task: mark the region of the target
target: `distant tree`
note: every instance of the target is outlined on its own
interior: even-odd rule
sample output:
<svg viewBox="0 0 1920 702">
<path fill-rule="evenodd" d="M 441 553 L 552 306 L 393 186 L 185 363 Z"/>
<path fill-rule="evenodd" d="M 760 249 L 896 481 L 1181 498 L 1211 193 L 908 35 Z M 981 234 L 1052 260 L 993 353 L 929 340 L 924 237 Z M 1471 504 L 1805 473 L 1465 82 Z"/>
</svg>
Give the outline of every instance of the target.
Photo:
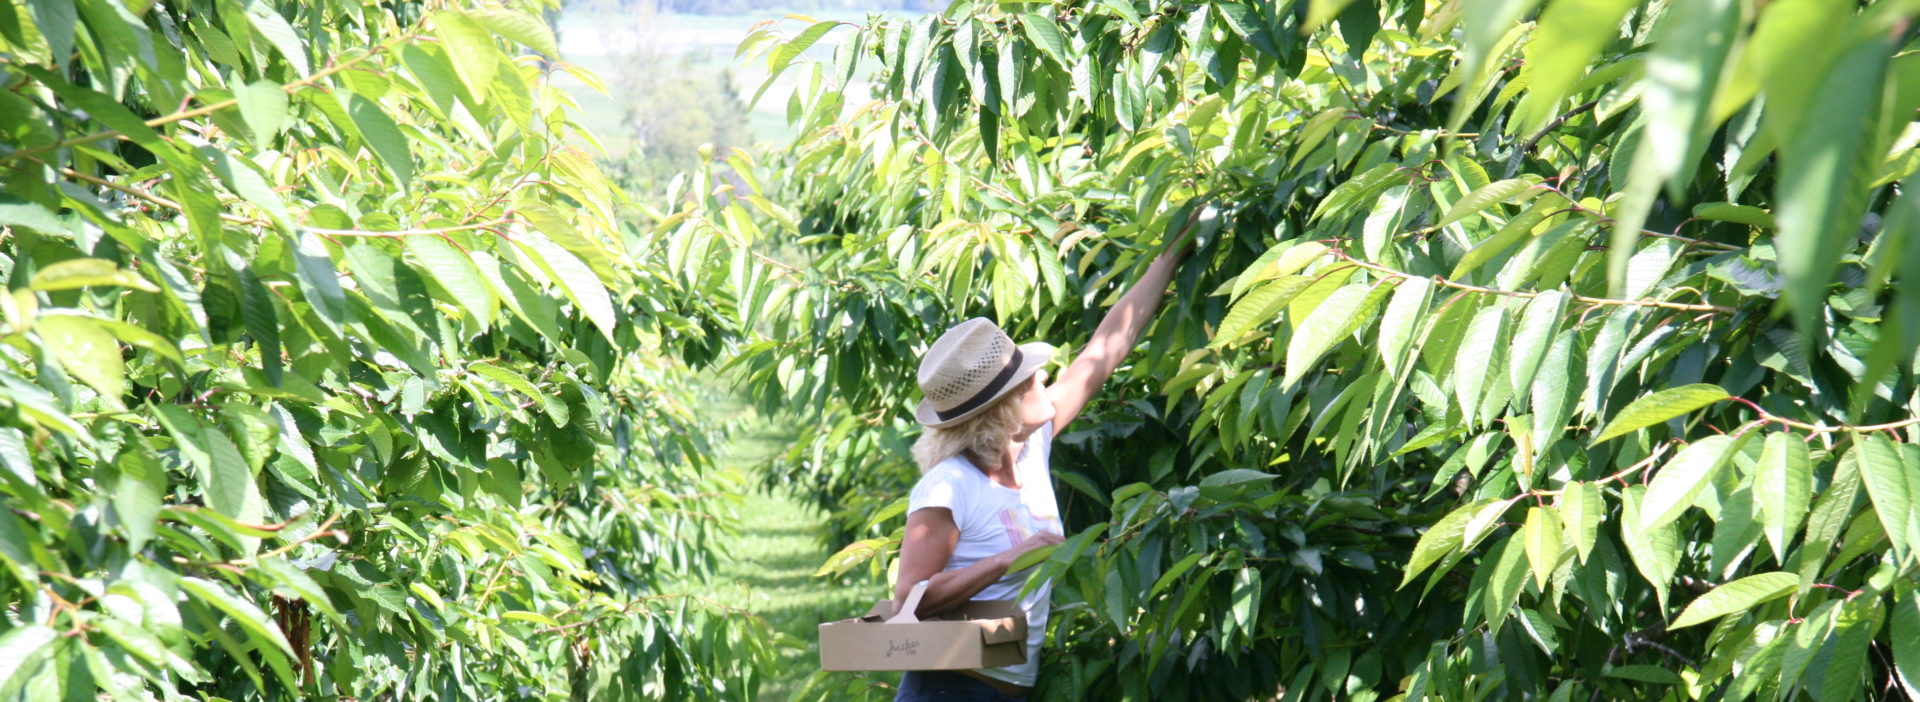
<svg viewBox="0 0 1920 702">
<path fill-rule="evenodd" d="M 700 146 L 710 144 L 721 154 L 733 147 L 746 147 L 752 140 L 747 124 L 748 107 L 734 91 L 731 70 L 698 66 L 689 56 L 672 56 L 657 50 L 641 50 L 626 57 L 612 85 L 615 98 L 622 101 L 618 133 L 607 135 L 631 138 L 633 148 L 604 166 L 632 192 L 656 194 L 664 189 L 668 177 L 700 159 Z"/>
</svg>

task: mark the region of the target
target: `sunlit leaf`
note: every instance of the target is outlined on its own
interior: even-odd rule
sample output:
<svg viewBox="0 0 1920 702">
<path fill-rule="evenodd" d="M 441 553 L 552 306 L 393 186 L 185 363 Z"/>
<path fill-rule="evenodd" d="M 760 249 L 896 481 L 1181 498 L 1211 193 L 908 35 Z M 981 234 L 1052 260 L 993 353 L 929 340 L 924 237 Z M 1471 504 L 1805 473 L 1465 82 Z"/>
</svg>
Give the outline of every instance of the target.
<svg viewBox="0 0 1920 702">
<path fill-rule="evenodd" d="M 1753 575 L 1720 585 L 1696 599 L 1668 626 L 1670 630 L 1696 625 L 1727 615 L 1748 610 L 1760 604 L 1794 591 L 1799 587 L 1799 577 L 1790 573 L 1774 572 Z"/>
<path fill-rule="evenodd" d="M 1651 426 L 1727 399 L 1728 395 L 1724 389 L 1712 384 L 1695 384 L 1681 387 L 1665 389 L 1640 397 L 1619 412 L 1595 436 L 1591 443 L 1597 443 Z"/>
<path fill-rule="evenodd" d="M 1716 435 L 1700 439 L 1683 448 L 1659 468 L 1648 485 L 1645 497 L 1639 506 L 1639 529 L 1652 532 L 1670 524 L 1685 510 L 1693 504 L 1695 498 L 1712 480 L 1716 472 L 1728 462 L 1736 446 L 1736 439 L 1725 435 Z"/>
</svg>

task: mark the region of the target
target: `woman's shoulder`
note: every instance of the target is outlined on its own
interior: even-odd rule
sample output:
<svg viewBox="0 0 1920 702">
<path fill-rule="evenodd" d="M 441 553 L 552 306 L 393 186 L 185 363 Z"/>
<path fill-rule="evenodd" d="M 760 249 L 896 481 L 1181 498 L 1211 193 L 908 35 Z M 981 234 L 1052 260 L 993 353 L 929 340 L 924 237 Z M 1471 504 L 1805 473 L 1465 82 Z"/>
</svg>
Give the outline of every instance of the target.
<svg viewBox="0 0 1920 702">
<path fill-rule="evenodd" d="M 918 482 L 924 483 L 933 482 L 965 482 L 976 476 L 985 477 L 960 455 L 945 459 L 924 472 Z"/>
</svg>

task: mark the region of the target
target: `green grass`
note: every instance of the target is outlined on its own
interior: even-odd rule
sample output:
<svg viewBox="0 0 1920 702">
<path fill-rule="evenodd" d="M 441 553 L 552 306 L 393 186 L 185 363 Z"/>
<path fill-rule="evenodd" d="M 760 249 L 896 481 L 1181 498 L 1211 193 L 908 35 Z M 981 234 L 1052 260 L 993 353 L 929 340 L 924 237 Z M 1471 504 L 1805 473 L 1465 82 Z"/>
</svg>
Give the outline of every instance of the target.
<svg viewBox="0 0 1920 702">
<path fill-rule="evenodd" d="M 757 476 L 748 479 L 751 486 L 735 509 L 733 525 L 738 533 L 728 542 L 729 553 L 718 566 L 711 581 L 689 585 L 706 589 L 715 600 L 748 610 L 766 619 L 784 642 L 775 665 L 767 673 L 758 700 L 785 701 L 818 667 L 817 626 L 820 622 L 860 615 L 876 600 L 886 595 L 884 584 L 861 569 L 842 579 L 814 578 L 812 574 L 829 555 L 817 540 L 815 526 L 824 519 L 822 514 L 782 491 L 761 492 Z M 751 475 L 751 468 L 787 445 L 794 433 L 739 406 L 716 406 L 715 417 L 750 415 L 743 428 L 735 434 L 722 461 L 727 468 Z"/>
</svg>

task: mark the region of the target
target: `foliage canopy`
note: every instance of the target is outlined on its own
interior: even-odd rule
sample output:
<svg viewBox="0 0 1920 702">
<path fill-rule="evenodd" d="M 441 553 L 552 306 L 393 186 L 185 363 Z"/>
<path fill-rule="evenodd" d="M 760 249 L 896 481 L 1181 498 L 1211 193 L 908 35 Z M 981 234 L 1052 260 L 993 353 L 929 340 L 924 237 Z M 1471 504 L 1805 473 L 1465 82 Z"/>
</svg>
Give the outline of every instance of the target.
<svg viewBox="0 0 1920 702">
<path fill-rule="evenodd" d="M 1920 510 L 1919 291 L 1918 201 L 1901 189 L 1920 162 L 1920 71 L 1910 2 L 1550 0 L 960 3 L 927 18 L 762 28 L 742 44 L 774 69 L 804 71 L 788 112 L 800 136 L 761 166 L 754 196 L 691 192 L 658 226 L 699 242 L 686 267 L 731 257 L 739 323 L 767 329 L 731 361 L 767 405 L 818 416 L 823 426 L 774 467 L 838 513 L 845 550 L 825 570 L 884 564 L 906 485 L 917 351 L 966 315 L 993 315 L 1016 336 L 1079 345 L 1126 282 L 1176 233 L 1195 229 L 1201 242 L 1144 345 L 1055 455 L 1071 536 L 1036 572 L 1058 582 L 1040 699 L 1340 698 L 1766 699 L 1920 695 Z M 804 249 L 810 269 L 753 264 L 761 241 Z M 873 103 L 845 105 L 845 85 L 861 62 L 877 62 Z M 836 31 L 843 37 L 832 61 L 799 62 L 800 51 Z M 820 696 L 855 694 L 865 681 L 819 675 Z"/>
<path fill-rule="evenodd" d="M 0 7 L 0 280 L 0 387 L 0 600 L 0 699 L 170 699 L 737 698 L 751 695 L 771 644 L 762 621 L 665 588 L 670 574 L 701 569 L 715 545 L 708 454 L 719 429 L 699 419 L 686 365 L 710 360 L 727 330 L 704 297 L 662 272 L 656 242 L 615 225 L 626 202 L 583 151 L 570 147 L 572 102 L 545 79 L 562 69 L 540 2 L 461 7 L 438 3 L 53 0 Z"/>
</svg>

